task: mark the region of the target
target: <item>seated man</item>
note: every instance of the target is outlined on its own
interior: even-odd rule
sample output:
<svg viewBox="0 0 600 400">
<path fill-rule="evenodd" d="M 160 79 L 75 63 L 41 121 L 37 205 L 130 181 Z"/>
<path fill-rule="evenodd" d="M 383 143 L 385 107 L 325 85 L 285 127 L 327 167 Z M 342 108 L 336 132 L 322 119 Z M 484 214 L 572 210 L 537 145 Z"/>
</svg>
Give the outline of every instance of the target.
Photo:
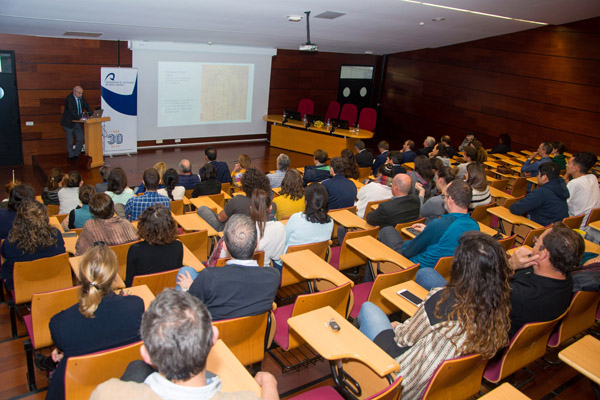
<svg viewBox="0 0 600 400">
<path fill-rule="evenodd" d="M 516 272 L 510 280 L 511 292 L 511 328 L 509 333 L 511 337 L 525 324 L 531 322 L 540 322 L 553 320 L 565 312 L 571 301 L 573 283 L 569 272 L 578 265 L 583 255 L 585 246 L 583 239 L 579 234 L 561 223 L 557 223 L 550 229 L 543 232 L 532 249 L 521 247 L 515 251 L 509 261 L 509 265 Z"/>
<path fill-rule="evenodd" d="M 303 181 L 304 186 L 312 182 L 320 182 L 330 177 L 330 167 L 326 163 L 328 156 L 327 152 L 318 148 L 314 153 L 314 166 L 305 166 L 304 172 Z"/>
<path fill-rule="evenodd" d="M 386 164 L 391 164 L 393 168 L 393 176 L 400 173 L 404 174 L 408 171 L 401 165 L 402 163 L 403 153 L 399 151 L 390 151 L 389 153 L 388 151 L 388 156 Z"/>
<path fill-rule="evenodd" d="M 560 221 L 569 216 L 567 201 L 570 195 L 564 180 L 560 176 L 560 171 L 559 166 L 551 161 L 541 164 L 539 169 L 538 182 L 538 187 L 532 191 L 524 198 L 511 205 L 510 210 L 513 214 L 519 215 L 527 213 L 529 219 L 541 225 L 546 226 L 554 222 Z"/>
<path fill-rule="evenodd" d="M 217 150 L 213 147 L 210 146 L 205 149 L 205 156 L 206 162 L 211 164 L 215 167 L 216 171 L 216 179 L 222 183 L 232 183 L 231 175 L 228 164 L 223 161 L 216 161 L 217 155 Z M 201 169 L 199 173 L 201 176 Z"/>
<path fill-rule="evenodd" d="M 441 143 L 443 143 L 446 147 L 448 153 L 448 157 L 451 158 L 453 158 L 456 152 L 456 150 L 452 147 L 450 143 L 451 139 L 449 135 L 445 135 L 441 137 L 440 142 Z"/>
<path fill-rule="evenodd" d="M 141 334 L 144 344 L 139 348 L 143 361 L 131 362 L 122 378 L 128 381 L 123 381 L 113 378 L 99 385 L 89 398 L 96 400 L 142 399 L 185 399 L 192 398 L 201 400 L 216 399 L 260 399 L 257 395 L 251 392 L 221 393 L 221 379 L 205 369 L 211 347 L 217 342 L 219 333 L 216 327 L 211 326 L 211 318 L 206 307 L 200 300 L 188 294 L 165 288 L 150 305 L 142 317 Z M 257 372 L 255 379 L 262 389 L 261 398 L 274 400 L 279 398 L 276 379 L 269 372 Z"/>
<path fill-rule="evenodd" d="M 391 226 L 381 229 L 379 235 L 379 240 L 415 263 L 420 263 L 420 268 L 433 268 L 441 257 L 452 256 L 457 245 L 459 237 L 466 231 L 480 231 L 478 223 L 472 219 L 468 213 L 468 207 L 472 198 L 471 187 L 465 182 L 454 180 L 446 188 L 444 203 L 448 213 L 426 225 L 422 224 L 415 224 L 411 227 L 420 233 L 412 240 L 404 242 L 399 233 Z"/>
<path fill-rule="evenodd" d="M 378 226 L 381 228 L 390 227 L 395 230 L 395 224 L 413 221 L 419 218 L 420 201 L 417 195 L 413 194 L 409 194 L 411 191 L 411 180 L 409 176 L 405 174 L 398 174 L 393 177 L 391 191 L 392 196 L 391 200 L 379 204 L 378 208 L 369 213 L 366 219 L 369 224 L 373 226 Z M 361 191 L 368 186 L 361 188 Z"/>
<path fill-rule="evenodd" d="M 192 166 L 190 161 L 186 159 L 182 159 L 179 163 L 179 167 L 178 184 L 183 187 L 187 190 L 194 189 L 196 185 L 200 180 L 198 175 L 192 173 Z"/>
<path fill-rule="evenodd" d="M 433 149 L 436 143 L 436 142 L 435 138 L 431 136 L 427 136 L 423 143 L 424 147 L 417 151 L 417 155 L 420 155 L 429 156 L 429 154 Z"/>
<path fill-rule="evenodd" d="M 410 140 L 406 140 L 401 151 L 402 153 L 401 165 L 402 164 L 409 162 L 413 162 L 417 155 L 414 150 L 415 149 L 415 145 L 414 141 Z"/>
<path fill-rule="evenodd" d="M 372 168 L 373 175 L 377 174 L 378 170 L 380 166 L 386 163 L 388 157 L 389 149 L 389 144 L 387 141 L 383 140 L 378 143 L 378 149 L 380 153 L 375 159 L 373 163 Z"/>
<path fill-rule="evenodd" d="M 275 172 L 267 174 L 267 178 L 269 179 L 270 183 L 272 189 L 281 187 L 282 181 L 290 165 L 290 160 L 287 155 L 282 153 L 277 158 L 277 169 Z"/>
<path fill-rule="evenodd" d="M 536 177 L 538 174 L 540 166 L 545 163 L 553 161 L 549 156 L 553 149 L 551 142 L 543 142 L 538 146 L 538 150 L 532 153 L 525 162 L 521 168 L 521 172 L 528 174 L 532 177 Z M 539 155 L 540 159 L 536 161 L 532 161 Z"/>
<path fill-rule="evenodd" d="M 222 267 L 205 268 L 198 273 L 192 267 L 183 267 L 178 274 L 177 285 L 183 291 L 188 291 L 203 301 L 209 310 L 213 320 L 220 320 L 261 314 L 271 309 L 280 283 L 280 272 L 276 268 L 266 267 L 259 267 L 253 255 L 258 243 L 257 229 L 255 224 L 250 217 L 242 214 L 236 214 L 231 217 L 225 226 L 224 235 L 224 249 L 228 251 L 232 258 Z"/>
<path fill-rule="evenodd" d="M 594 153 L 588 152 L 574 154 L 569 160 L 566 165 L 566 171 L 567 175 L 570 179 L 567 184 L 570 196 L 567 202 L 570 216 L 574 216 L 586 214 L 582 222 L 581 229 L 584 227 L 591 211 L 596 208 L 600 208 L 600 191 L 597 178 L 594 174 L 587 173 L 596 164 L 597 157 Z"/>
<path fill-rule="evenodd" d="M 329 196 L 329 209 L 331 210 L 340 208 L 353 207 L 357 193 L 357 189 L 355 184 L 344 176 L 346 165 L 341 157 L 335 157 L 331 159 L 331 166 L 330 173 L 332 178 L 322 181 L 323 186 L 326 188 Z"/>
<path fill-rule="evenodd" d="M 155 204 L 162 204 L 170 209 L 170 199 L 157 193 L 160 179 L 159 175 L 156 169 L 150 168 L 145 170 L 143 176 L 143 181 L 146 191 L 140 196 L 130 198 L 125 205 L 125 215 L 129 221 L 136 221 L 145 209 Z"/>
<path fill-rule="evenodd" d="M 369 150 L 365 148 L 365 144 L 362 140 L 358 140 L 354 142 L 354 148 L 356 152 L 356 161 L 359 167 L 364 168 L 368 167 L 372 167 L 373 163 L 373 155 Z"/>
</svg>

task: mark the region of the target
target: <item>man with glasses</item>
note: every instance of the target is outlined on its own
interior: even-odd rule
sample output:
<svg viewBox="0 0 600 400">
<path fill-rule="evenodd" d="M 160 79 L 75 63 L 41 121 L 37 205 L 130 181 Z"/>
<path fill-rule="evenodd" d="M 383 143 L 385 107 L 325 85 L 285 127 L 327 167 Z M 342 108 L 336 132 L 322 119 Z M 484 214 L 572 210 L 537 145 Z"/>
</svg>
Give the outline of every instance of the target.
<svg viewBox="0 0 600 400">
<path fill-rule="evenodd" d="M 66 139 L 67 151 L 69 159 L 73 161 L 77 159 L 82 150 L 84 142 L 84 135 L 83 128 L 81 123 L 74 122 L 74 120 L 80 120 L 84 112 L 92 113 L 93 111 L 83 96 L 83 89 L 79 86 L 75 86 L 72 93 L 66 97 L 63 115 L 62 114 L 61 124 L 66 134 Z M 75 149 L 73 149 L 73 135 L 75 135 L 76 141 Z"/>
</svg>

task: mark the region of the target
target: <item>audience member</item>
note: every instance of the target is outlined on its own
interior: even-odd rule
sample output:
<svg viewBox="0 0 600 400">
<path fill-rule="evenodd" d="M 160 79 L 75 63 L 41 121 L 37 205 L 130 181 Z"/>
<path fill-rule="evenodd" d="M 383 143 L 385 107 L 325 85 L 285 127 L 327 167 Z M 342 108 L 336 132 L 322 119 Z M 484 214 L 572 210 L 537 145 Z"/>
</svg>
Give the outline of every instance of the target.
<svg viewBox="0 0 600 400">
<path fill-rule="evenodd" d="M 196 186 L 192 194 L 192 198 L 203 196 L 221 193 L 222 189 L 222 184 L 217 178 L 217 172 L 213 164 L 207 163 L 203 167 L 200 171 L 201 176 L 201 180 Z"/>
<path fill-rule="evenodd" d="M 74 171 L 76 170 L 70 172 L 63 183 L 63 187 L 59 190 L 58 194 L 59 202 L 59 214 L 67 214 L 76 207 L 79 203 L 79 188 L 83 183 L 81 176 L 78 171 Z"/>
<path fill-rule="evenodd" d="M 529 219 L 541 225 L 545 226 L 563 219 L 569 216 L 567 200 L 570 196 L 569 191 L 564 181 L 560 176 L 559 166 L 550 161 L 543 164 L 539 167 L 539 174 L 537 175 L 538 187 L 529 193 L 522 199 L 510 206 L 510 211 L 514 214 L 520 215 L 527 213 Z"/>
<path fill-rule="evenodd" d="M 447 185 L 455 179 L 454 175 L 451 168 L 444 166 L 437 171 L 434 177 L 434 180 L 436 184 L 437 191 L 440 195 L 432 196 L 429 199 L 425 200 L 425 189 L 419 182 L 414 186 L 418 190 L 419 198 L 421 203 L 420 212 L 421 217 L 425 218 L 424 224 L 425 225 L 447 213 L 447 211 L 444 205 L 444 198 L 441 194 L 445 192 Z"/>
<path fill-rule="evenodd" d="M 42 199 L 45 205 L 59 205 L 58 192 L 61 188 L 63 179 L 65 175 L 60 168 L 52 168 L 49 172 L 47 185 L 43 188 L 42 193 Z"/>
<path fill-rule="evenodd" d="M 554 141 L 556 142 L 552 142 L 552 151 L 551 153 L 552 157 L 552 161 L 559 165 L 561 171 L 566 170 L 566 158 L 564 152 L 568 150 L 563 143 L 559 141 Z"/>
<path fill-rule="evenodd" d="M 22 183 L 21 181 L 15 178 L 13 178 L 6 184 L 5 185 L 5 191 L 7 195 L 7 198 L 3 199 L 0 203 L 0 209 L 8 210 L 8 203 L 10 199 L 10 194 L 15 187 L 21 185 Z"/>
<path fill-rule="evenodd" d="M 410 140 L 406 140 L 403 146 L 402 151 L 402 157 L 401 164 L 403 164 L 409 162 L 413 162 L 417 155 L 414 150 L 415 150 L 415 145 L 414 141 Z"/>
<path fill-rule="evenodd" d="M 525 323 L 550 321 L 560 316 L 568 309 L 572 296 L 572 280 L 570 271 L 578 265 L 584 252 L 584 242 L 580 234 L 560 223 L 556 223 L 549 229 L 543 232 L 538 238 L 533 248 L 520 247 L 513 254 L 509 261 L 510 266 L 515 272 L 510 281 L 511 291 L 511 319 L 510 334 L 511 338 Z"/>
<path fill-rule="evenodd" d="M 89 201 L 96 193 L 95 188 L 87 184 L 83 184 L 79 189 L 79 199 L 82 204 L 79 205 L 69 213 L 68 218 L 63 219 L 62 226 L 71 229 L 79 229 L 84 227 L 86 221 L 93 218 L 89 208 Z"/>
<path fill-rule="evenodd" d="M 166 171 L 167 169 L 167 165 L 163 162 L 162 161 L 154 164 L 153 168 L 158 172 L 158 175 L 160 179 L 158 189 L 161 189 L 166 188 L 165 187 L 162 181 L 162 177 Z M 136 188 L 135 193 L 138 194 L 145 192 L 146 188 L 143 182 Z"/>
<path fill-rule="evenodd" d="M 458 149 L 459 151 L 463 151 L 469 146 L 472 141 L 476 139 L 474 133 L 470 132 L 465 136 L 465 137 L 462 142 Z"/>
<path fill-rule="evenodd" d="M 389 149 L 389 144 L 387 141 L 383 140 L 378 143 L 378 150 L 380 154 L 376 156 L 372 166 L 372 171 L 374 175 L 378 172 L 380 165 L 382 165 L 386 163 L 388 155 Z"/>
<path fill-rule="evenodd" d="M 435 158 L 440 159 L 444 166 L 451 166 L 451 162 L 447 147 L 444 143 L 440 142 L 440 143 L 436 144 L 432 150 L 429 154 L 429 158 Z"/>
<path fill-rule="evenodd" d="M 386 200 L 392 198 L 392 179 L 395 175 L 391 164 L 383 164 L 380 168 L 375 181 L 373 181 L 360 188 L 357 194 L 357 200 L 355 204 L 357 208 L 357 214 L 360 218 L 364 218 L 365 211 L 368 203 L 374 201 Z"/>
<path fill-rule="evenodd" d="M 466 169 L 469 164 L 477 162 L 477 153 L 475 149 L 471 146 L 467 146 L 464 151 L 464 156 L 465 162 L 461 163 L 457 167 L 456 178 L 462 180 L 466 173 Z"/>
<path fill-rule="evenodd" d="M 99 171 L 102 181 L 101 183 L 96 183 L 94 187 L 97 194 L 98 193 L 102 193 L 106 191 L 108 186 L 108 180 L 111 170 L 111 168 L 107 166 L 102 166 Z"/>
<path fill-rule="evenodd" d="M 49 224 L 49 219 L 46 213 L 46 207 L 33 199 L 27 198 L 21 201 L 18 207 L 13 225 L 7 237 L 3 242 L 1 248 L 1 254 L 4 260 L 1 267 L 1 273 L 6 289 L 10 291 L 14 290 L 13 279 L 14 262 L 31 261 L 54 256 L 65 252 L 64 242 L 60 231 Z"/>
<path fill-rule="evenodd" d="M 330 172 L 332 177 L 323 181 L 322 184 L 328 190 L 330 208 L 334 209 L 352 207 L 356 198 L 357 192 L 356 185 L 344 176 L 346 165 L 341 157 L 335 157 L 331 159 L 331 168 Z"/>
<path fill-rule="evenodd" d="M 156 190 L 158 194 L 167 197 L 172 201 L 177 200 L 182 200 L 185 195 L 186 189 L 184 186 L 179 184 L 180 176 L 175 169 L 170 168 L 165 171 L 162 177 L 162 181 L 166 188 Z M 200 183 L 199 180 L 196 185 Z"/>
<path fill-rule="evenodd" d="M 126 205 L 129 200 L 135 196 L 134 191 L 128 187 L 127 177 L 123 169 L 119 167 L 115 167 L 117 168 L 112 169 L 109 175 L 108 180 L 107 190 L 105 192 L 112 200 L 114 204 L 119 204 Z"/>
<path fill-rule="evenodd" d="M 275 172 L 267 174 L 267 178 L 269 179 L 270 183 L 272 189 L 281 187 L 282 181 L 290 165 L 290 160 L 287 155 L 282 153 L 277 158 L 277 169 Z"/>
<path fill-rule="evenodd" d="M 187 293 L 183 293 L 170 289 L 166 289 L 156 297 L 142 317 L 141 334 L 143 342 L 140 352 L 144 361 L 133 361 L 125 372 L 140 378 L 136 380 L 122 381 L 114 378 L 98 386 L 91 396 L 91 400 L 123 400 L 132 398 L 141 399 L 177 399 L 192 398 L 201 400 L 216 399 L 234 399 L 259 400 L 258 396 L 251 392 L 229 393 L 221 393 L 221 379 L 206 370 L 207 359 L 212 346 L 217 342 L 219 333 L 217 328 L 211 325 L 211 317 L 205 305 L 197 298 Z M 262 389 L 261 398 L 265 400 L 278 400 L 277 383 L 273 375 L 267 372 L 258 372 L 254 378 Z"/>
<path fill-rule="evenodd" d="M 373 155 L 369 150 L 365 148 L 365 144 L 362 140 L 358 140 L 354 142 L 354 148 L 356 152 L 355 158 L 357 163 L 360 168 L 364 168 L 368 167 L 371 168 L 373 164 Z"/>
<path fill-rule="evenodd" d="M 127 287 L 131 286 L 135 276 L 157 273 L 181 268 L 183 264 L 183 245 L 177 238 L 177 225 L 168 208 L 161 204 L 149 206 L 141 215 L 138 224 L 138 235 L 143 240 L 130 246 L 127 255 L 127 265 L 125 283 Z"/>
<path fill-rule="evenodd" d="M 426 191 L 426 199 L 430 196 L 431 188 L 431 184 L 434 174 L 429 159 L 425 156 L 417 156 L 414 161 L 414 170 L 408 172 L 407 174 L 411 179 L 411 193 L 416 194 L 419 192 L 415 187 L 416 183 L 420 183 L 424 187 Z"/>
<path fill-rule="evenodd" d="M 542 164 L 553 161 L 549 156 L 552 151 L 552 144 L 549 142 L 541 142 L 537 150 L 530 155 L 521 168 L 521 172 L 526 173 L 532 177 L 537 177 L 539 169 Z M 536 161 L 532 161 L 539 155 L 540 159 Z"/>
<path fill-rule="evenodd" d="M 390 151 L 388 154 L 388 158 L 386 164 L 391 164 L 392 166 L 393 172 L 393 176 L 400 173 L 406 173 L 407 171 L 402 164 L 402 155 L 403 153 L 399 151 Z"/>
<path fill-rule="evenodd" d="M 222 161 L 216 161 L 217 155 L 217 150 L 213 147 L 208 146 L 205 150 L 205 156 L 206 162 L 214 166 L 216 170 L 216 178 L 219 182 L 224 183 L 232 183 L 232 180 L 230 172 L 229 167 L 226 162 Z M 202 176 L 202 169 L 199 174 Z"/>
<path fill-rule="evenodd" d="M 410 192 L 410 186 L 411 182 L 409 177 L 405 174 L 398 174 L 392 178 L 391 192 L 392 198 L 388 201 L 379 204 L 379 207 L 368 214 L 366 218 L 367 222 L 373 226 L 380 226 L 380 233 L 385 229 L 394 229 L 395 224 L 413 221 L 419 218 L 419 213 L 420 203 L 418 197 Z"/>
<path fill-rule="evenodd" d="M 223 268 L 206 268 L 198 273 L 193 268 L 183 267 L 178 275 L 177 283 L 179 288 L 184 291 L 188 291 L 204 302 L 211 314 L 213 320 L 220 320 L 261 314 L 271 309 L 280 281 L 280 272 L 274 268 L 260 268 L 253 256 L 258 240 L 256 225 L 248 215 L 237 214 L 228 219 L 224 232 L 224 247 L 232 257 Z"/>
<path fill-rule="evenodd" d="M 491 150 L 490 154 L 506 154 L 511 151 L 511 139 L 510 135 L 506 133 L 503 133 L 499 135 L 499 143 L 495 146 Z"/>
<path fill-rule="evenodd" d="M 584 266 L 579 266 L 572 270 L 571 274 L 573 282 L 573 293 L 580 291 L 589 291 L 600 292 L 600 255 L 585 262 Z"/>
<path fill-rule="evenodd" d="M 418 149 L 417 155 L 422 155 L 428 157 L 430 152 L 432 151 L 434 147 L 436 142 L 435 138 L 431 136 L 427 136 L 423 143 L 423 148 L 419 150 Z"/>
<path fill-rule="evenodd" d="M 314 166 L 305 166 L 304 171 L 303 183 L 305 187 L 308 183 L 315 182 L 320 182 L 330 177 L 330 167 L 326 163 L 328 156 L 327 152 L 318 148 L 313 154 L 314 158 Z"/>
<path fill-rule="evenodd" d="M 355 180 L 359 179 L 360 175 L 359 167 L 356 161 L 354 154 L 351 149 L 343 149 L 341 153 L 341 157 L 345 163 L 346 167 L 344 174 L 345 177 L 349 179 L 355 179 Z"/>
<path fill-rule="evenodd" d="M 193 189 L 200 180 L 199 175 L 192 173 L 192 166 L 191 162 L 187 159 L 182 159 L 179 163 L 179 178 L 178 180 L 181 186 L 185 187 L 185 190 L 189 190 Z M 164 172 L 160 177 L 164 176 Z M 166 182 L 161 182 L 166 185 Z"/>
<path fill-rule="evenodd" d="M 76 255 L 81 255 L 84 253 L 97 242 L 102 242 L 109 246 L 117 245 L 139 240 L 136 229 L 127 219 L 123 219 L 115 215 L 113 200 L 105 193 L 100 193 L 93 196 L 89 203 L 90 211 L 94 217 L 86 222 L 76 242 Z"/>
<path fill-rule="evenodd" d="M 487 161 L 487 153 L 483 146 L 481 142 L 477 140 L 473 140 L 470 145 L 475 151 L 476 152 L 476 156 L 475 161 L 482 164 Z"/>
<path fill-rule="evenodd" d="M 144 171 L 143 179 L 146 190 L 142 195 L 129 199 L 125 206 L 125 215 L 129 221 L 133 221 L 137 220 L 143 211 L 150 206 L 156 204 L 162 204 L 169 208 L 170 208 L 170 201 L 168 197 L 158 194 L 157 191 L 159 183 L 159 174 L 153 167 Z"/>
<path fill-rule="evenodd" d="M 566 165 L 566 172 L 569 179 L 567 186 L 570 193 L 570 197 L 567 201 L 569 210 L 569 216 L 575 216 L 585 214 L 581 227 L 584 227 L 591 211 L 596 208 L 600 208 L 600 190 L 598 186 L 598 179 L 594 174 L 588 173 L 595 164 L 597 160 L 597 156 L 593 153 L 589 152 L 575 153 L 569 160 Z"/>
<path fill-rule="evenodd" d="M 64 378 L 68 358 L 122 346 L 141 340 L 139 331 L 144 307 L 144 300 L 134 295 L 123 296 L 115 294 L 111 288 L 118 271 L 118 261 L 115 253 L 105 245 L 99 245 L 88 250 L 81 260 L 78 276 L 81 286 L 78 303 L 55 315 L 50 321 L 49 327 L 53 342 L 56 347 L 52 353 L 52 359 L 59 364 L 51 378 L 46 399 L 65 399 Z"/>
<path fill-rule="evenodd" d="M 264 251 L 264 267 L 271 267 L 271 261 L 279 263 L 279 257 L 283 254 L 286 240 L 286 235 L 284 226 L 280 221 L 269 220 L 269 216 L 272 210 L 270 194 L 261 189 L 254 189 L 251 199 L 250 216 L 255 223 L 258 231 L 258 245 L 255 251 Z"/>
<path fill-rule="evenodd" d="M 490 204 L 492 200 L 490 189 L 487 182 L 487 177 L 484 165 L 479 163 L 472 163 L 467 166 L 465 181 L 472 187 L 472 199 L 469 205 L 469 212 L 472 212 L 477 206 Z"/>
<path fill-rule="evenodd" d="M 236 163 L 231 173 L 232 182 L 235 187 L 241 188 L 241 181 L 242 177 L 246 170 L 252 167 L 252 163 L 251 159 L 248 155 L 244 154 L 240 154 Z"/>
<path fill-rule="evenodd" d="M 441 143 L 443 143 L 446 147 L 446 148 L 448 155 L 449 158 L 453 158 L 454 154 L 455 156 L 456 151 L 451 145 L 450 143 L 451 139 L 449 135 L 445 135 L 441 137 L 440 142 Z"/>
<path fill-rule="evenodd" d="M 35 198 L 33 188 L 26 184 L 22 184 L 13 188 L 9 196 L 8 204 L 6 209 L 0 209 L 0 240 L 7 238 L 17 215 L 17 212 L 22 202 L 26 200 L 34 200 Z"/>
<path fill-rule="evenodd" d="M 276 206 L 276 220 L 282 220 L 288 218 L 292 215 L 299 212 L 303 212 L 305 208 L 305 201 L 304 196 L 305 190 L 303 186 L 302 177 L 300 173 L 295 169 L 288 169 L 282 182 L 280 191 L 278 196 L 273 199 L 273 202 Z"/>
<path fill-rule="evenodd" d="M 367 302 L 362 305 L 358 320 L 360 330 L 400 364 L 403 378 L 402 399 L 420 399 L 431 377 L 439 365 L 445 360 L 477 353 L 488 359 L 492 358 L 498 350 L 507 345 L 509 340 L 508 331 L 510 324 L 509 280 L 510 272 L 503 248 L 490 236 L 476 232 L 467 232 L 460 239 L 452 267 L 449 285 L 445 287 L 431 291 L 412 317 L 402 323 L 390 321 L 383 311 L 373 303 Z"/>
</svg>

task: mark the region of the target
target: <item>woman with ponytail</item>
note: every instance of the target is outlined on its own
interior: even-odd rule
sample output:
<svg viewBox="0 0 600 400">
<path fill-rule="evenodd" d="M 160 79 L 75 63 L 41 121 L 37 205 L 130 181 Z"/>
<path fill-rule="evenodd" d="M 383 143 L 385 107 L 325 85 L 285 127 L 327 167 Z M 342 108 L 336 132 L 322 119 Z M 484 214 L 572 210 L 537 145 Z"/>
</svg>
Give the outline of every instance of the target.
<svg viewBox="0 0 600 400">
<path fill-rule="evenodd" d="M 115 294 L 111 288 L 118 271 L 118 263 L 116 255 L 109 247 L 102 243 L 97 243 L 83 255 L 78 275 L 81 285 L 79 296 L 79 303 L 55 315 L 50 321 L 49 327 L 53 341 L 56 347 L 52 353 L 52 360 L 58 364 L 50 382 L 46 399 L 64 399 L 64 377 L 66 361 L 69 357 L 82 355 L 126 345 L 140 340 L 139 330 L 145 302 L 137 296 Z"/>
<path fill-rule="evenodd" d="M 182 200 L 185 194 L 186 188 L 183 186 L 178 185 L 178 172 L 172 168 L 168 168 L 162 176 L 162 181 L 166 188 L 156 190 L 158 194 L 168 197 L 171 201 L 176 200 Z"/>
<path fill-rule="evenodd" d="M 265 255 L 264 266 L 270 266 L 272 260 L 279 264 L 279 257 L 283 252 L 285 244 L 285 229 L 283 224 L 278 221 L 269 220 L 272 208 L 270 194 L 261 189 L 253 189 L 250 205 L 250 216 L 257 226 L 259 242 L 256 251 L 264 251 Z"/>
</svg>

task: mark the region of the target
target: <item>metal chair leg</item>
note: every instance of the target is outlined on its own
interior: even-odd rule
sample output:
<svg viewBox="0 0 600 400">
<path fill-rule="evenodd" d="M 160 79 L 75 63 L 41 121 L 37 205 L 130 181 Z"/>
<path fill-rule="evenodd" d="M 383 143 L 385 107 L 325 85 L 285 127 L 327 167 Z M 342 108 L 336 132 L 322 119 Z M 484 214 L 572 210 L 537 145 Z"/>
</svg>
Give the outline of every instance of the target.
<svg viewBox="0 0 600 400">
<path fill-rule="evenodd" d="M 37 388 L 36 383 L 34 361 L 33 362 L 34 354 L 34 349 L 30 339 L 26 339 L 24 342 L 24 347 L 26 355 L 27 367 L 27 375 L 28 391 L 35 391 Z"/>
</svg>

